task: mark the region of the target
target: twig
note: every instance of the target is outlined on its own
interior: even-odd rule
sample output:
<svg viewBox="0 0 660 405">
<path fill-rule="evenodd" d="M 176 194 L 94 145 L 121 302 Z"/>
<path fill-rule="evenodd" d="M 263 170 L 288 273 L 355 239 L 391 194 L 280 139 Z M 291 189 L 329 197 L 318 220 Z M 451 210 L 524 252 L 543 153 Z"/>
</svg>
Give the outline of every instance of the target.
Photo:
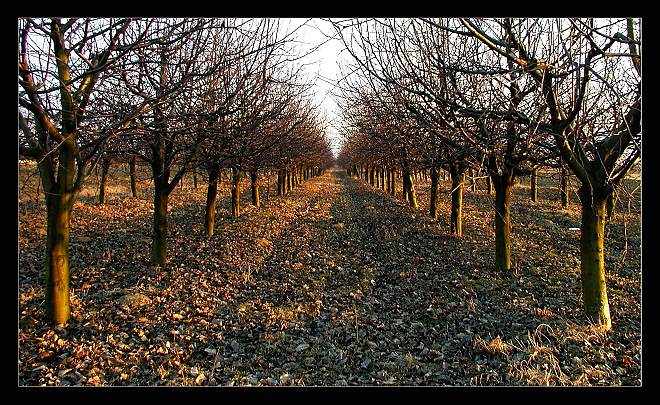
<svg viewBox="0 0 660 405">
<path fill-rule="evenodd" d="M 220 351 L 218 346 L 216 349 L 216 352 L 214 358 L 213 365 L 211 369 L 210 377 L 209 378 L 209 383 L 214 377 L 215 371 L 219 355 Z"/>
</svg>

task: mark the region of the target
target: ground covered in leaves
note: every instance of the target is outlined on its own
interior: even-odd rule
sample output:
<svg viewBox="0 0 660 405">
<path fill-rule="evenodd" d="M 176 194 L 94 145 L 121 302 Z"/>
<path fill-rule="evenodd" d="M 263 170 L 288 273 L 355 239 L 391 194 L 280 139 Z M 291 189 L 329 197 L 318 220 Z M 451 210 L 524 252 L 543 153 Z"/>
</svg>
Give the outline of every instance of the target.
<svg viewBox="0 0 660 405">
<path fill-rule="evenodd" d="M 19 206 L 19 385 L 589 385 L 641 385 L 640 207 L 620 212 L 607 228 L 606 255 L 613 330 L 607 334 L 585 323 L 581 309 L 578 242 L 579 208 L 574 202 L 569 210 L 560 210 L 551 187 L 541 188 L 540 202 L 530 203 L 524 185 L 516 185 L 513 212 L 513 272 L 503 275 L 492 268 L 494 252 L 493 197 L 481 190 L 464 192 L 464 239 L 449 237 L 449 181 L 442 181 L 440 219 L 432 220 L 427 216 L 428 183 L 416 184 L 420 208 L 413 209 L 400 200 L 335 170 L 306 182 L 286 196 L 265 198 L 260 210 L 250 206 L 246 183 L 241 218 L 230 219 L 225 187 L 219 202 L 216 236 L 203 237 L 205 186 L 178 188 L 170 202 L 169 265 L 157 268 L 149 264 L 151 216 L 148 182 L 142 183 L 141 198 L 127 198 L 127 182 L 111 182 L 108 202 L 97 205 L 92 192 L 81 196 L 74 209 L 71 234 L 72 320 L 65 328 L 49 327 L 44 318 L 43 261 L 45 218 L 42 201 L 24 197 Z"/>
</svg>

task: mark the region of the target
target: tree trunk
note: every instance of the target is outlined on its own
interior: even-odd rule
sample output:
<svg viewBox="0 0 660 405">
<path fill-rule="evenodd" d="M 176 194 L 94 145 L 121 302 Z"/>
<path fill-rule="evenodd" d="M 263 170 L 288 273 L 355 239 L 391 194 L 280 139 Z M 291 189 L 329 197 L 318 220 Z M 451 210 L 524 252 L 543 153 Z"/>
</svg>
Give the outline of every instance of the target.
<svg viewBox="0 0 660 405">
<path fill-rule="evenodd" d="M 567 209 L 569 205 L 570 189 L 570 180 L 568 170 L 562 165 L 561 169 L 560 188 L 560 193 L 561 205 L 562 209 Z"/>
<path fill-rule="evenodd" d="M 585 314 L 590 321 L 608 330 L 612 328 L 607 293 L 604 254 L 604 227 L 607 195 L 603 196 L 598 193 L 591 193 L 589 187 L 581 186 L 580 191 L 580 197 L 582 208 L 581 236 L 580 240 L 581 254 L 581 280 Z"/>
<path fill-rule="evenodd" d="M 167 262 L 167 240 L 168 226 L 167 221 L 168 199 L 169 196 L 165 187 L 158 184 L 156 184 L 154 192 L 154 210 L 153 229 L 152 252 L 152 263 L 156 265 L 165 265 Z M 160 180 L 156 179 L 156 183 L 160 182 Z"/>
<path fill-rule="evenodd" d="M 530 177 L 530 195 L 531 201 L 535 202 L 537 201 L 538 193 L 538 169 L 536 168 L 531 172 Z"/>
<path fill-rule="evenodd" d="M 66 323 L 70 318 L 71 310 L 70 305 L 69 282 L 70 278 L 69 269 L 69 232 L 70 228 L 69 221 L 71 210 L 67 205 L 67 196 L 57 195 L 47 196 L 47 227 L 46 250 L 46 280 L 45 301 L 47 317 L 53 324 L 58 325 Z"/>
<path fill-rule="evenodd" d="M 259 183 L 258 185 L 258 175 L 256 171 L 254 171 L 250 173 L 251 182 L 252 202 L 252 203 L 255 207 L 259 208 L 260 206 Z"/>
<path fill-rule="evenodd" d="M 208 181 L 206 205 L 205 216 L 205 230 L 207 237 L 213 236 L 214 232 L 215 215 L 217 198 L 217 189 L 219 173 L 219 167 L 215 166 L 208 169 Z"/>
<path fill-rule="evenodd" d="M 450 166 L 450 175 L 452 183 L 451 202 L 450 232 L 458 238 L 462 238 L 462 206 L 463 194 L 464 172 L 455 163 Z"/>
<path fill-rule="evenodd" d="M 391 171 L 391 183 L 390 192 L 392 196 L 395 196 L 396 194 L 396 178 L 397 172 L 396 174 L 396 169 L 393 168 Z"/>
<path fill-rule="evenodd" d="M 277 172 L 277 196 L 281 196 L 283 193 L 284 186 L 284 182 L 283 169 L 279 169 Z"/>
<path fill-rule="evenodd" d="M 489 195 L 492 195 L 493 189 L 492 181 L 490 177 L 491 176 L 487 176 L 486 178 L 487 186 L 487 190 Z"/>
<path fill-rule="evenodd" d="M 284 195 L 286 195 L 289 191 L 289 176 L 288 171 L 285 167 L 285 169 L 283 169 L 282 181 L 283 181 L 282 187 L 284 189 L 282 190 Z"/>
<path fill-rule="evenodd" d="M 240 184 L 239 186 L 240 178 L 240 172 L 237 167 L 232 167 L 231 198 L 231 207 L 232 217 L 237 218 L 240 214 Z"/>
<path fill-rule="evenodd" d="M 100 183 L 99 188 L 99 203 L 103 204 L 105 202 L 105 198 L 107 183 L 108 173 L 111 161 L 108 159 L 102 159 L 102 171 Z"/>
<path fill-rule="evenodd" d="M 130 182 L 131 192 L 133 197 L 136 198 L 138 197 L 137 190 L 136 169 L 135 159 L 134 157 L 129 160 L 129 168 Z"/>
<path fill-rule="evenodd" d="M 437 219 L 437 206 L 439 186 L 438 175 L 438 171 L 436 167 L 431 167 L 431 182 L 430 205 L 430 215 L 432 219 Z"/>
<path fill-rule="evenodd" d="M 513 186 L 513 176 L 508 175 L 498 176 L 493 179 L 495 186 L 495 246 L 496 250 L 495 261 L 495 266 L 498 271 L 509 271 L 511 267 L 511 240 L 510 235 L 511 231 L 510 210 L 511 193 Z"/>
<path fill-rule="evenodd" d="M 287 194 L 291 191 L 292 187 L 292 183 L 291 174 L 288 168 L 286 169 L 285 170 L 285 193 Z"/>
<path fill-rule="evenodd" d="M 391 193 L 391 169 L 388 168 L 386 171 L 386 191 L 387 193 Z"/>
<path fill-rule="evenodd" d="M 606 200 L 606 220 L 607 222 L 611 221 L 614 217 L 616 212 L 616 202 L 617 200 L 616 195 L 613 191 Z"/>
<path fill-rule="evenodd" d="M 404 162 L 403 175 L 404 189 L 405 187 L 406 191 L 404 198 L 408 198 L 407 199 L 409 203 L 413 208 L 417 208 L 417 204 L 415 191 L 410 169 L 407 163 L 408 162 Z"/>
<path fill-rule="evenodd" d="M 37 199 L 41 198 L 40 197 L 41 191 L 41 177 L 39 176 L 37 176 L 37 190 L 36 195 L 37 193 Z"/>
<path fill-rule="evenodd" d="M 407 197 L 409 184 L 408 178 L 409 180 L 409 175 L 407 176 L 405 175 L 406 169 L 402 167 L 402 177 L 401 175 L 402 181 L 402 199 L 406 201 Z"/>
</svg>

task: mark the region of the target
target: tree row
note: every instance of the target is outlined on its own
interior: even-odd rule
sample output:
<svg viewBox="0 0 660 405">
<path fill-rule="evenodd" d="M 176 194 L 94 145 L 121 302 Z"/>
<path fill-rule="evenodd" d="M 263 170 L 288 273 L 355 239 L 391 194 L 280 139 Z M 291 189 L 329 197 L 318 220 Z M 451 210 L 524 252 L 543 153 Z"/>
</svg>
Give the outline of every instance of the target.
<svg viewBox="0 0 660 405">
<path fill-rule="evenodd" d="M 134 169 L 136 162 L 150 169 L 153 186 L 153 223 L 151 257 L 155 265 L 167 264 L 168 204 L 170 195 L 186 173 L 204 173 L 208 182 L 205 222 L 205 234 L 213 236 L 218 176 L 224 168 L 232 172 L 232 215 L 240 215 L 238 184 L 243 173 L 247 173 L 256 187 L 262 173 L 273 170 L 279 173 L 280 193 L 284 193 L 303 178 L 318 174 L 331 160 L 330 144 L 325 134 L 325 125 L 311 94 L 312 83 L 305 75 L 297 47 L 295 29 L 287 31 L 274 19 L 208 19 L 60 18 L 42 19 L 24 18 L 19 20 L 19 138 L 20 156 L 37 161 L 46 204 L 47 230 L 45 252 L 46 298 L 45 303 L 49 319 L 55 324 L 64 324 L 70 318 L 69 273 L 69 222 L 76 197 L 95 167 L 100 164 L 106 173 L 112 161 L 126 162 Z M 253 188 L 255 205 L 259 204 L 258 188 Z"/>
<path fill-rule="evenodd" d="M 372 176 L 373 169 L 393 181 L 392 169 L 402 172 L 403 194 L 412 206 L 416 205 L 414 188 L 410 175 L 412 169 L 429 169 L 431 177 L 430 215 L 436 217 L 439 170 L 448 171 L 452 180 L 451 232 L 460 238 L 462 190 L 466 171 L 473 170 L 487 178 L 494 189 L 495 269 L 506 272 L 511 270 L 511 195 L 515 179 L 529 174 L 534 182 L 540 168 L 553 168 L 577 179 L 581 210 L 580 265 L 584 310 L 589 320 L 608 329 L 611 325 L 606 286 L 604 243 L 607 212 L 623 179 L 641 160 L 641 55 L 640 20 L 631 18 L 607 19 L 562 19 L 462 18 L 424 19 L 374 19 L 333 21 L 336 33 L 353 59 L 343 68 L 346 72 L 339 91 L 344 122 L 344 144 L 339 158 L 351 173 Z"/>
</svg>

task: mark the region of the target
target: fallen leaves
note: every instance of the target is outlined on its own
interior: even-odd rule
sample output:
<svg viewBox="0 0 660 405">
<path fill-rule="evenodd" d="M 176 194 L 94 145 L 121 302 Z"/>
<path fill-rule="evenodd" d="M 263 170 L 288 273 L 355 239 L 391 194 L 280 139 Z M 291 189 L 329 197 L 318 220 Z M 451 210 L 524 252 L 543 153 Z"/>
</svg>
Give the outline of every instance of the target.
<svg viewBox="0 0 660 405">
<path fill-rule="evenodd" d="M 424 216 L 426 188 L 416 184 L 420 206 L 417 210 L 358 181 L 329 174 L 307 182 L 287 196 L 263 201 L 262 208 L 245 213 L 240 221 L 234 221 L 220 199 L 216 235 L 207 239 L 198 228 L 203 221 L 205 190 L 176 190 L 171 202 L 170 264 L 156 269 L 149 264 L 150 200 L 112 198 L 105 207 L 83 201 L 74 207 L 71 284 L 77 301 L 72 322 L 59 331 L 44 324 L 41 260 L 44 222 L 37 212 L 21 214 L 19 285 L 19 382 L 26 385 L 460 385 L 483 384 L 640 385 L 639 277 L 634 267 L 640 251 L 629 243 L 630 262 L 612 270 L 612 311 L 616 329 L 607 334 L 584 326 L 580 306 L 576 240 L 567 229 L 579 219 L 574 212 L 558 213 L 537 203 L 532 211 L 523 204 L 514 205 L 514 252 L 526 252 L 516 263 L 516 273 L 504 275 L 491 271 L 493 234 L 488 195 L 465 192 L 464 240 L 448 236 L 448 198 L 440 199 L 440 217 L 434 222 Z M 622 232 L 609 236 L 619 246 Z"/>
</svg>

